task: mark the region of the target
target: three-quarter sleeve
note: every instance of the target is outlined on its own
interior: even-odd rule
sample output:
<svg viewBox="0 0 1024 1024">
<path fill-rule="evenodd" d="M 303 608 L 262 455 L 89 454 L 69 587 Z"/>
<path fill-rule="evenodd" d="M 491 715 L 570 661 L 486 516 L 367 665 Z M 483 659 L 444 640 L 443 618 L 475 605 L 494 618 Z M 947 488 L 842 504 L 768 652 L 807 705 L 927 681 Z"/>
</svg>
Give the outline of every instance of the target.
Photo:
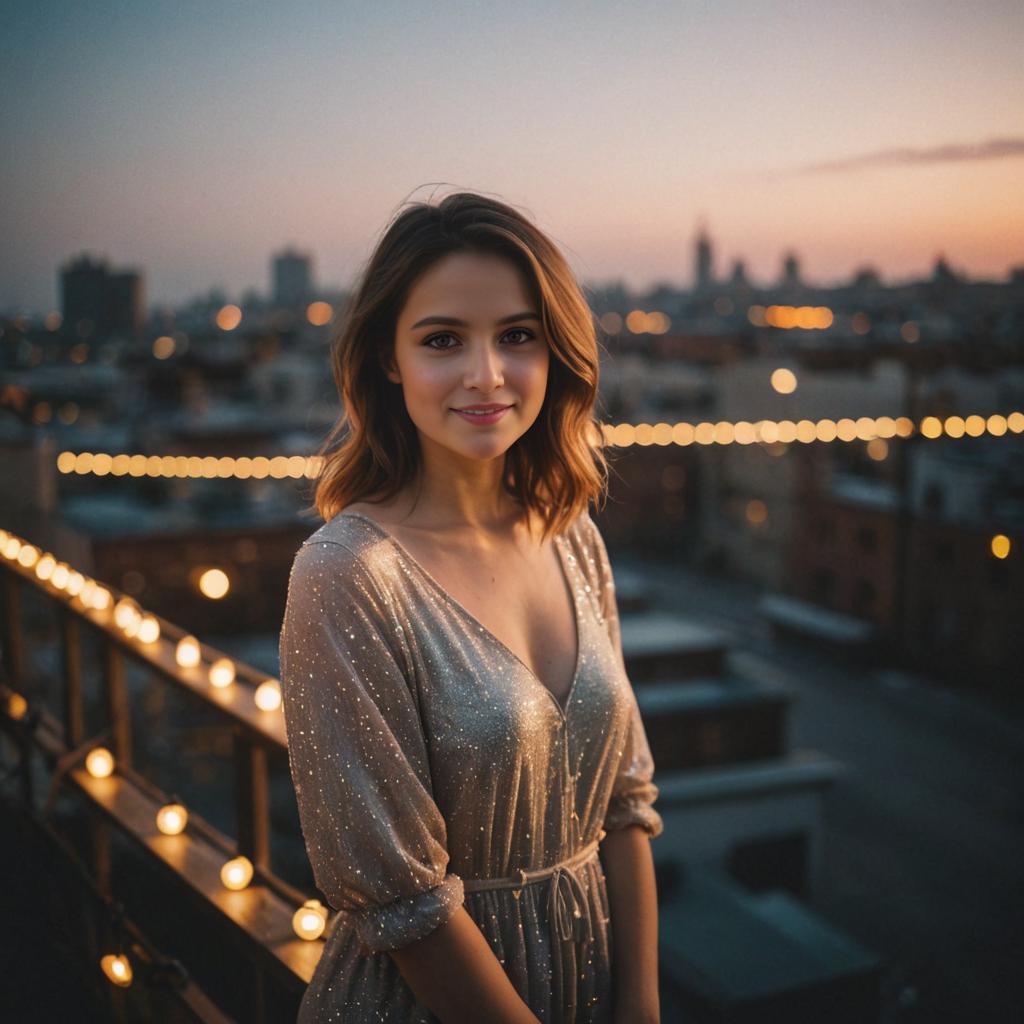
<svg viewBox="0 0 1024 1024">
<path fill-rule="evenodd" d="M 280 673 L 290 769 L 298 805 L 301 826 L 316 885 L 333 908 L 353 915 L 364 952 L 401 948 L 434 931 L 464 903 L 462 878 L 448 872 L 447 825 L 432 795 L 426 742 L 414 695 L 403 669 L 401 642 L 391 607 L 363 559 L 343 544 L 307 540 L 293 560 L 280 639 Z"/>
<path fill-rule="evenodd" d="M 638 824 L 652 839 L 663 832 L 663 819 L 653 806 L 659 791 L 653 780 L 655 767 L 633 687 L 628 687 L 629 725 L 602 827 L 607 832 Z M 605 544 L 598 528 L 588 516 L 591 537 L 590 541 L 603 618 L 624 675 L 626 671 L 622 647 L 621 632 L 613 573 Z"/>
</svg>

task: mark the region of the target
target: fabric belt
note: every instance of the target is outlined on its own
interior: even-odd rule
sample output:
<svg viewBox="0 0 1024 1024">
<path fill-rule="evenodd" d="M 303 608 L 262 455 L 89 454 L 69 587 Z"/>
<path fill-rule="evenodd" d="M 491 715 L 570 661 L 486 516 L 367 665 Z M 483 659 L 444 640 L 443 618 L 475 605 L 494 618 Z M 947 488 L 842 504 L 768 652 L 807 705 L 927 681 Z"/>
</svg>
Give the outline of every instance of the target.
<svg viewBox="0 0 1024 1024">
<path fill-rule="evenodd" d="M 572 1022 L 575 1018 L 577 990 L 576 965 L 576 941 L 593 941 L 593 930 L 587 894 L 573 870 L 590 860 L 598 851 L 600 842 L 605 836 L 603 829 L 599 837 L 568 858 L 554 865 L 529 871 L 521 869 L 513 876 L 502 878 L 463 879 L 464 892 L 488 890 L 513 889 L 515 898 L 519 898 L 521 888 L 551 877 L 548 895 L 548 914 L 551 939 L 553 996 L 564 1012 L 560 1022 Z"/>
</svg>

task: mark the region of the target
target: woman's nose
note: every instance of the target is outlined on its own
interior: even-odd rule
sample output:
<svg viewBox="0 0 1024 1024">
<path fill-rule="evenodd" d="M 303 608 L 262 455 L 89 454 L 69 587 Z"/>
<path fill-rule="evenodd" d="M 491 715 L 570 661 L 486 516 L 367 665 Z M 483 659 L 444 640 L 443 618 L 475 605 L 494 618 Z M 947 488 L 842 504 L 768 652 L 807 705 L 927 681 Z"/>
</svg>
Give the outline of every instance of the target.
<svg viewBox="0 0 1024 1024">
<path fill-rule="evenodd" d="M 467 387 L 475 387 L 481 390 L 493 390 L 503 382 L 503 363 L 501 353 L 496 351 L 487 344 L 472 351 L 468 358 L 468 366 L 465 376 L 465 383 Z"/>
</svg>

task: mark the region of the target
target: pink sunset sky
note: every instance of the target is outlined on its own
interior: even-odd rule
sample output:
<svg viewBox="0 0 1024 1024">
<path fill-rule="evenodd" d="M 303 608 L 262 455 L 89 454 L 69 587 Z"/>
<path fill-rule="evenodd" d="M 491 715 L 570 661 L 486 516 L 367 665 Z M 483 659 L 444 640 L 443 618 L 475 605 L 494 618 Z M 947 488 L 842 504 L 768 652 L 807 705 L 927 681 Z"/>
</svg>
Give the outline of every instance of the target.
<svg viewBox="0 0 1024 1024">
<path fill-rule="evenodd" d="M 399 203 L 456 188 L 484 191 L 524 209 L 562 245 L 581 279 L 594 284 L 620 279 L 636 289 L 661 281 L 688 287 L 693 277 L 692 243 L 702 217 L 714 241 L 718 275 L 741 257 L 755 282 L 776 278 L 785 251 L 797 251 L 807 280 L 828 284 L 869 263 L 891 281 L 927 274 L 939 252 L 969 276 L 1001 279 L 1024 260 L 1024 9 L 1020 2 L 747 2 L 385 3 L 29 3 L 6 5 L 2 28 L 9 52 L 0 68 L 2 103 L 0 309 L 42 312 L 59 306 L 58 267 L 84 250 L 144 273 L 150 306 L 175 303 L 218 286 L 234 296 L 249 288 L 268 290 L 270 254 L 289 243 L 312 253 L 319 284 L 346 287 Z"/>
</svg>

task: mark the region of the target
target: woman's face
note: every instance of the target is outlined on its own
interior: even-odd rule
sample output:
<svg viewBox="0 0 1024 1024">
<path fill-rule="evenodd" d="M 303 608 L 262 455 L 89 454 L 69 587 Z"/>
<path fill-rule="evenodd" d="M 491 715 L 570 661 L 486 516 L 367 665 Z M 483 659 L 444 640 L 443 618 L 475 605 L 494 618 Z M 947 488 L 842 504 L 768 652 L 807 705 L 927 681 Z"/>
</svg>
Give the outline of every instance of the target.
<svg viewBox="0 0 1024 1024">
<path fill-rule="evenodd" d="M 387 371 L 388 380 L 402 385 L 406 406 L 426 448 L 434 444 L 471 460 L 485 460 L 500 457 L 529 429 L 539 414 L 546 392 L 550 356 L 538 309 L 517 266 L 497 255 L 460 252 L 447 255 L 434 264 L 417 279 L 397 320 L 395 342 L 395 366 Z M 495 404 L 508 407 L 498 418 L 474 419 L 455 410 Z"/>
</svg>

